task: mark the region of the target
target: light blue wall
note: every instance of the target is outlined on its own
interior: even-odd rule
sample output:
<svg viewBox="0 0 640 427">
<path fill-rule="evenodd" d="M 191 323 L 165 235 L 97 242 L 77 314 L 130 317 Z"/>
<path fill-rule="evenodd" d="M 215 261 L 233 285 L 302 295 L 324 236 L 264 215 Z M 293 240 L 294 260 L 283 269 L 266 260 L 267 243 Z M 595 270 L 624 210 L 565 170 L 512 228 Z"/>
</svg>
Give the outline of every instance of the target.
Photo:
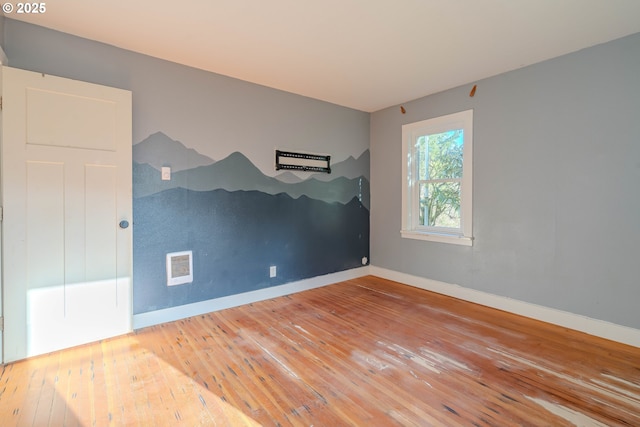
<svg viewBox="0 0 640 427">
<path fill-rule="evenodd" d="M 636 328 L 640 328 L 640 187 L 640 33 L 625 38 L 477 82 L 475 98 L 468 95 L 474 83 L 403 104 L 406 110 L 404 116 L 396 106 L 373 113 L 371 119 L 371 226 L 372 264 L 383 268 L 458 285 Z M 468 109 L 474 109 L 474 244 L 471 248 L 401 238 L 401 128 L 403 124 Z"/>
<path fill-rule="evenodd" d="M 369 114 L 157 59 L 7 18 L 4 30 L 5 49 L 10 66 L 130 90 L 133 94 L 133 191 L 134 315 L 245 292 L 362 266 L 362 259 L 369 256 Z M 275 149 L 330 154 L 336 173 L 317 177 L 304 172 L 297 178 L 307 180 L 300 184 L 278 176 L 275 170 Z M 194 250 L 194 280 L 192 284 L 168 288 L 166 284 L 165 254 L 186 250 Z M 160 166 L 174 166 L 174 188 L 160 180 Z M 269 265 L 277 265 L 277 278 L 269 278 Z"/>
</svg>

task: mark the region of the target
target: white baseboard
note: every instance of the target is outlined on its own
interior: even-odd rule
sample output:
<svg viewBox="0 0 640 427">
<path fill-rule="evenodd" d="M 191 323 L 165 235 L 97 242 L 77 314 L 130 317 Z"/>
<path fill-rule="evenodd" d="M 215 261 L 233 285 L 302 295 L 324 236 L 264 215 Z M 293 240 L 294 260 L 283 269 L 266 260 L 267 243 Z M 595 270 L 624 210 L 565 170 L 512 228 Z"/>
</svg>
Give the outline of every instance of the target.
<svg viewBox="0 0 640 427">
<path fill-rule="evenodd" d="M 365 276 L 369 274 L 430 291 L 542 321 L 640 348 L 640 330 L 559 310 L 467 288 L 460 286 L 373 266 L 363 267 L 325 275 L 272 287 L 230 296 L 133 315 L 133 328 L 137 329 L 158 324 L 278 297 L 328 285 L 343 281 Z"/>
<path fill-rule="evenodd" d="M 475 290 L 456 285 L 402 273 L 370 265 L 369 271 L 371 275 L 395 281 L 423 289 L 516 314 L 586 333 L 592 335 L 637 347 L 640 347 L 640 330 L 567 312 Z"/>
<path fill-rule="evenodd" d="M 133 328 L 138 329 L 163 323 L 233 307 L 287 295 L 348 280 L 369 275 L 369 266 L 357 268 L 294 282 L 235 295 L 218 298 L 139 314 L 133 315 Z"/>
</svg>

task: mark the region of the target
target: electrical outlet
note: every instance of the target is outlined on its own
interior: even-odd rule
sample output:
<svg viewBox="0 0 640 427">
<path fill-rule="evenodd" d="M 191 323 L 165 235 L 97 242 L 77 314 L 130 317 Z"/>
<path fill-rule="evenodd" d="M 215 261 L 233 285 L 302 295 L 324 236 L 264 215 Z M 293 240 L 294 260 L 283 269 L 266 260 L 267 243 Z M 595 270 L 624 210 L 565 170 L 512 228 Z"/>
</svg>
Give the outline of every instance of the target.
<svg viewBox="0 0 640 427">
<path fill-rule="evenodd" d="M 270 276 L 270 278 L 272 278 L 276 277 L 277 273 L 277 269 L 276 266 L 270 266 L 269 272 Z"/>
</svg>

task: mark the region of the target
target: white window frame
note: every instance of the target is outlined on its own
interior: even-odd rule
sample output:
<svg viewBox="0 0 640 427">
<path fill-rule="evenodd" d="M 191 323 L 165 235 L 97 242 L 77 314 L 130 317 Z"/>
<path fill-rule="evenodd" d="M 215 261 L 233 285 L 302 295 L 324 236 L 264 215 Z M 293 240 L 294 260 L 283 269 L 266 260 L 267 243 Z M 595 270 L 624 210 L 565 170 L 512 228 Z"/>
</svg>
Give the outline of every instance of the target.
<svg viewBox="0 0 640 427">
<path fill-rule="evenodd" d="M 472 246 L 473 240 L 472 220 L 473 174 L 473 109 L 408 124 L 402 126 L 402 145 L 403 149 L 402 162 L 402 220 L 401 237 L 407 238 L 462 245 Z M 427 227 L 419 225 L 419 199 L 417 167 L 415 160 L 416 154 L 416 142 L 419 137 L 427 135 L 442 133 L 463 128 L 463 173 L 461 181 L 461 198 L 460 203 L 461 227 L 455 229 L 440 227 Z"/>
</svg>

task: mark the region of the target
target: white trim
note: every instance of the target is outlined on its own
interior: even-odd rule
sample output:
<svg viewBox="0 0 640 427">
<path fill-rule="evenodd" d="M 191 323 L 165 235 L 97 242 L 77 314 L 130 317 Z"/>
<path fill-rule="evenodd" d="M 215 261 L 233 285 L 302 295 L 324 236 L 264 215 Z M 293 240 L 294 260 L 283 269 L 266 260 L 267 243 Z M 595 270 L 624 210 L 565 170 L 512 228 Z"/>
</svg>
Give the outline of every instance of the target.
<svg viewBox="0 0 640 427">
<path fill-rule="evenodd" d="M 640 330 L 572 313 L 483 292 L 456 285 L 407 274 L 370 265 L 370 274 L 383 278 L 395 281 L 419 288 L 505 311 L 575 330 L 599 337 L 640 348 Z"/>
<path fill-rule="evenodd" d="M 471 246 L 473 245 L 473 238 L 459 235 L 449 234 L 441 234 L 437 233 L 423 232 L 415 230 L 401 230 L 401 236 L 404 238 L 409 238 L 443 243 L 458 244 L 458 245 Z"/>
<path fill-rule="evenodd" d="M 133 328 L 138 329 L 163 323 L 178 320 L 211 312 L 278 297 L 316 288 L 369 275 L 369 265 L 340 272 L 325 275 L 249 292 L 169 308 L 133 315 Z"/>
<path fill-rule="evenodd" d="M 472 246 L 473 242 L 473 199 L 473 109 L 402 125 L 402 208 L 401 237 L 415 239 Z M 463 160 L 463 175 L 460 181 L 461 186 L 460 203 L 461 220 L 460 229 L 451 230 L 451 234 L 441 227 L 426 227 L 418 225 L 418 188 L 414 162 L 415 158 L 415 147 L 417 139 L 425 135 L 438 134 L 457 129 L 464 129 Z"/>
</svg>

